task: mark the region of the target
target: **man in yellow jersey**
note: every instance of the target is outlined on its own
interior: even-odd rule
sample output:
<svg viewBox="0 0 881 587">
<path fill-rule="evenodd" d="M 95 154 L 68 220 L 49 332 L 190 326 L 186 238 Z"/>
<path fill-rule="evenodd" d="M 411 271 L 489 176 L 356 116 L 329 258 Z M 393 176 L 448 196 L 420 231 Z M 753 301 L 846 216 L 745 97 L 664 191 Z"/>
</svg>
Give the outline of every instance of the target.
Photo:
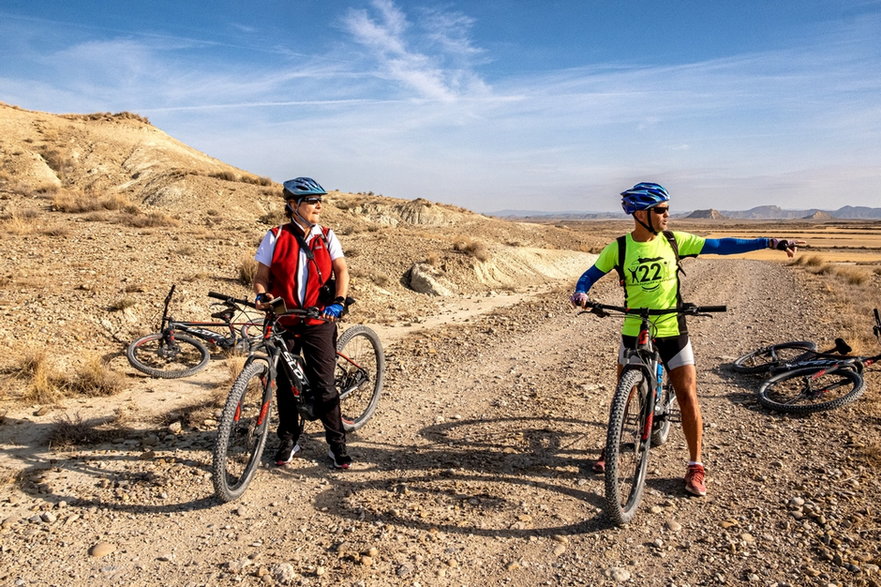
<svg viewBox="0 0 881 587">
<path fill-rule="evenodd" d="M 735 238 L 709 239 L 683 232 L 667 231 L 669 216 L 669 196 L 665 188 L 655 183 L 642 182 L 621 193 L 623 210 L 634 217 L 634 228 L 632 232 L 613 241 L 602 250 L 594 265 L 581 276 L 570 299 L 575 306 L 582 307 L 588 300 L 587 292 L 598 279 L 613 269 L 618 270 L 625 293 L 625 305 L 630 308 L 675 309 L 680 304 L 678 262 L 680 257 L 696 256 L 700 254 L 736 254 L 764 248 L 780 249 L 791 258 L 804 242 L 777 238 L 739 239 Z M 685 479 L 685 489 L 690 495 L 703 496 L 707 493 L 704 484 L 705 470 L 701 460 L 703 419 L 697 396 L 696 372 L 692 348 L 683 316 L 674 313 L 651 317 L 655 329 L 655 342 L 675 390 L 681 414 L 683 432 L 690 452 Z M 618 370 L 620 376 L 625 348 L 634 348 L 640 325 L 639 316 L 629 315 L 624 320 Z M 594 472 L 604 472 L 606 459 L 602 453 L 593 466 Z"/>
</svg>

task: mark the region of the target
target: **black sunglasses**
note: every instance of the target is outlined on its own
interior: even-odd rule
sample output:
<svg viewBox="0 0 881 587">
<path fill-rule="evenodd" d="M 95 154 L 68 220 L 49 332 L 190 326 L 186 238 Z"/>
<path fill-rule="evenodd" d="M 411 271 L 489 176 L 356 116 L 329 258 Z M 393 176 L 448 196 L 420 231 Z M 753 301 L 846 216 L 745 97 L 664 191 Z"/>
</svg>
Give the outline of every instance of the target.
<svg viewBox="0 0 881 587">
<path fill-rule="evenodd" d="M 650 208 L 650 210 L 659 215 L 662 215 L 669 212 L 669 206 L 659 207 L 655 207 Z"/>
<path fill-rule="evenodd" d="M 308 204 L 314 204 L 322 202 L 322 198 L 320 197 L 310 197 L 300 200 Z"/>
</svg>

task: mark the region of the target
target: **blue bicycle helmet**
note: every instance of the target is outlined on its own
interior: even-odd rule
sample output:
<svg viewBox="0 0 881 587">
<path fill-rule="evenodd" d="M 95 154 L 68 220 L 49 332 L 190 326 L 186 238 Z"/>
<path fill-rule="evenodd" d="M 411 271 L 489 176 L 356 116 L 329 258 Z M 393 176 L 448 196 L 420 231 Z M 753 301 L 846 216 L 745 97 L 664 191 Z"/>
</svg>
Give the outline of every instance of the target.
<svg viewBox="0 0 881 587">
<path fill-rule="evenodd" d="M 318 196 L 327 194 L 326 190 L 313 179 L 308 177 L 298 177 L 293 179 L 285 181 L 283 184 L 284 189 L 283 193 L 285 200 L 294 199 L 298 201 L 306 197 L 313 196 Z"/>
<path fill-rule="evenodd" d="M 627 214 L 632 214 L 636 211 L 651 208 L 670 199 L 668 194 L 665 188 L 659 184 L 647 182 L 642 182 L 635 185 L 631 188 L 621 193 L 622 199 L 622 207 Z"/>
</svg>

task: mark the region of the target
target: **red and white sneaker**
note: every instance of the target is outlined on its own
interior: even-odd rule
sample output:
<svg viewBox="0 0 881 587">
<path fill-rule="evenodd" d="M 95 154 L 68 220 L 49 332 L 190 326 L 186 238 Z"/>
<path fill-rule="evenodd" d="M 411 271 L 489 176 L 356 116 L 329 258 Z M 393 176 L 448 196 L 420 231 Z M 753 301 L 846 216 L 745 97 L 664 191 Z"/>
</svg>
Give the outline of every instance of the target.
<svg viewBox="0 0 881 587">
<path fill-rule="evenodd" d="M 686 475 L 685 476 L 685 490 L 690 494 L 696 496 L 706 496 L 706 487 L 704 486 L 705 472 L 703 465 L 699 464 L 693 464 L 688 466 Z"/>
</svg>

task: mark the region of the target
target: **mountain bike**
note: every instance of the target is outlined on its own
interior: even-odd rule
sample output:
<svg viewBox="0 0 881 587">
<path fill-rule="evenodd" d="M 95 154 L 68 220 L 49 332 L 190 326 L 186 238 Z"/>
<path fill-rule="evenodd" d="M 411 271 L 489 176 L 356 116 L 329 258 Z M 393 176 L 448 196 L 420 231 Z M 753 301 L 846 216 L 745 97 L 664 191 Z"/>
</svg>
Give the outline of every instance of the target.
<svg viewBox="0 0 881 587">
<path fill-rule="evenodd" d="M 242 495 L 257 471 L 271 429 L 272 407 L 279 369 L 283 369 L 290 382 L 297 412 L 299 434 L 307 421 L 316 419 L 309 398 L 311 385 L 305 374 L 303 357 L 290 351 L 283 337 L 284 328 L 279 319 L 288 316 L 297 316 L 306 319 L 321 319 L 317 308 L 287 310 L 277 306 L 267 312 L 261 343 L 253 350 L 232 386 L 222 412 L 212 457 L 212 479 L 216 495 L 223 501 L 231 501 Z M 335 384 L 339 392 L 343 426 L 347 433 L 362 427 L 374 414 L 382 391 L 385 363 L 384 352 L 377 334 L 366 326 L 358 325 L 347 328 L 337 340 Z M 345 303 L 346 308 L 355 301 L 348 297 Z"/>
<path fill-rule="evenodd" d="M 840 339 L 836 339 L 836 348 L 829 352 L 805 354 L 788 361 L 770 363 L 767 372 L 774 374 L 762 383 L 757 392 L 760 403 L 767 408 L 783 413 L 808 414 L 838 408 L 853 402 L 865 392 L 864 369 L 881 359 L 881 353 L 873 356 L 843 356 L 852 349 Z M 881 316 L 878 309 L 874 309 L 873 335 L 881 341 Z"/>
<path fill-rule="evenodd" d="M 665 376 L 666 370 L 653 340 L 651 317 L 680 315 L 706 316 L 710 313 L 727 311 L 726 306 L 698 306 L 683 303 L 678 309 L 660 310 L 644 308 L 632 308 L 588 302 L 583 313 L 591 313 L 601 317 L 636 315 L 641 321 L 635 347 L 624 349 L 624 365 L 612 399 L 605 448 L 605 511 L 616 525 L 624 525 L 632 520 L 642 499 L 648 467 L 649 450 L 666 442 L 675 413 L 675 392 Z"/>
<path fill-rule="evenodd" d="M 261 338 L 262 321 L 255 321 L 246 317 L 244 306 L 254 306 L 250 302 L 215 292 L 209 292 L 208 296 L 222 301 L 211 305 L 223 307 L 210 315 L 218 321 L 207 322 L 199 321 L 179 321 L 169 316 L 169 308 L 176 286 L 172 285 L 164 303 L 164 308 L 158 332 L 149 334 L 132 341 L 127 348 L 126 356 L 133 367 L 153 377 L 166 378 L 179 378 L 192 375 L 205 367 L 210 357 L 208 348 L 201 341 L 205 341 L 221 349 L 248 352 Z M 209 328 L 223 328 L 230 332 L 226 336 Z M 237 316 L 242 317 L 235 322 Z"/>
</svg>

